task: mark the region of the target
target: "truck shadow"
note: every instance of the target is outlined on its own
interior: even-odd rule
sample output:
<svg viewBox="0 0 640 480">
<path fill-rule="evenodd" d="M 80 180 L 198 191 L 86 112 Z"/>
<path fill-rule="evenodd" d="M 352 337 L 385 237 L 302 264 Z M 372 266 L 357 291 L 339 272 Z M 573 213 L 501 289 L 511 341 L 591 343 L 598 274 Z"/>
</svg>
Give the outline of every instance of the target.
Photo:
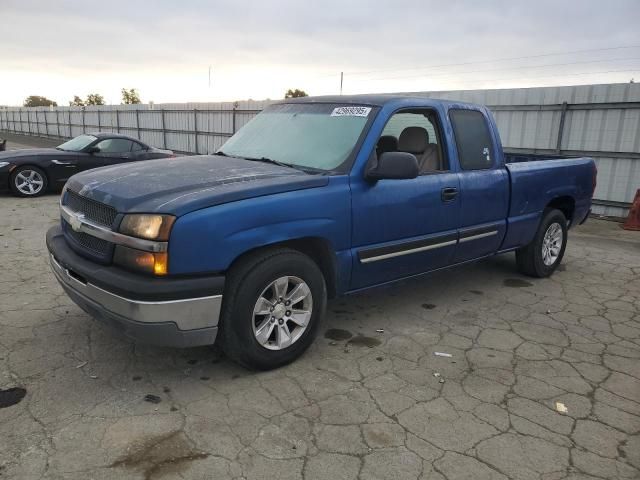
<svg viewBox="0 0 640 480">
<path fill-rule="evenodd" d="M 472 312 L 480 303 L 493 302 L 498 297 L 506 295 L 505 288 L 517 286 L 519 291 L 535 285 L 518 277 L 513 256 L 509 254 L 399 282 L 364 292 L 330 300 L 327 307 L 326 320 L 308 354 L 297 360 L 295 364 L 306 364 L 316 351 L 339 345 L 348 348 L 374 348 L 383 346 L 385 337 L 380 333 L 407 330 L 428 329 L 432 323 L 466 311 L 472 321 L 474 317 Z M 199 347 L 187 349 L 175 349 L 138 344 L 103 326 L 99 326 L 101 336 L 111 337 L 114 342 L 124 342 L 134 354 L 138 362 L 152 364 L 154 370 L 158 371 L 158 361 L 164 366 L 168 375 L 180 374 L 205 382 L 210 381 L 231 380 L 259 374 L 232 363 L 218 347 Z M 133 372 L 132 377 L 141 375 Z"/>
<path fill-rule="evenodd" d="M 54 340 L 55 349 L 64 354 L 66 367 L 56 369 L 55 378 L 49 380 L 62 388 L 83 386 L 73 403 L 78 409 L 90 404 L 95 415 L 138 412 L 177 413 L 188 410 L 193 402 L 203 399 L 213 407 L 231 397 L 234 402 L 249 402 L 252 395 L 264 395 L 274 380 L 295 389 L 301 375 L 310 379 L 324 378 L 330 372 L 335 372 L 337 381 L 345 368 L 357 372 L 360 358 L 376 365 L 405 354 L 398 352 L 398 341 L 409 341 L 413 335 L 435 338 L 452 328 L 482 328 L 500 320 L 495 316 L 508 297 L 531 294 L 536 285 L 515 289 L 504 286 L 504 279 L 517 277 L 513 258 L 509 257 L 495 258 L 361 293 L 332 300 L 328 304 L 326 319 L 315 341 L 306 353 L 292 364 L 270 372 L 250 371 L 230 361 L 217 347 L 203 347 L 187 349 L 164 348 L 138 344 L 90 318 L 76 306 L 69 303 L 57 308 L 56 316 L 63 315 L 64 320 L 40 327 L 34 343 L 43 347 Z M 63 414 L 62 407 L 51 406 L 51 415 Z M 46 366 L 32 364 L 30 368 L 43 372 L 47 370 Z M 464 368 L 464 360 L 456 359 L 460 368 Z M 424 356 L 427 347 L 420 347 L 420 355 Z M 56 353 L 55 361 L 64 361 Z"/>
</svg>

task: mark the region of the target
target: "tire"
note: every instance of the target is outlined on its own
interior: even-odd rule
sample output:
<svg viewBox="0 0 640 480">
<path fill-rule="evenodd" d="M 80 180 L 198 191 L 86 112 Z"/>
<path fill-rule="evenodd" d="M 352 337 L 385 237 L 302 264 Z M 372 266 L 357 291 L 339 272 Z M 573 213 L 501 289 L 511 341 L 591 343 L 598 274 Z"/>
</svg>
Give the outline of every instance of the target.
<svg viewBox="0 0 640 480">
<path fill-rule="evenodd" d="M 15 169 L 12 173 L 10 179 L 10 188 L 15 195 L 22 197 L 35 197 L 43 195 L 48 190 L 48 180 L 44 170 L 34 166 L 23 165 Z"/>
<path fill-rule="evenodd" d="M 269 370 L 288 364 L 299 357 L 312 343 L 318 331 L 326 310 L 327 292 L 325 279 L 318 265 L 309 257 L 295 250 L 284 248 L 278 248 L 251 254 L 232 267 L 228 276 L 223 299 L 222 314 L 218 338 L 225 353 L 229 358 L 246 367 L 258 370 Z M 292 304 L 285 303 L 302 296 L 308 290 L 308 294 L 304 299 Z M 281 303 L 276 291 L 286 291 Z M 297 295 L 290 295 L 298 286 Z M 306 327 L 301 327 L 297 322 L 306 323 Z M 272 312 L 264 315 L 259 312 Z M 309 314 L 297 313 L 305 311 Z M 288 345 L 287 338 L 292 342 Z"/>
<path fill-rule="evenodd" d="M 543 213 L 543 217 L 534 238 L 530 244 L 516 251 L 516 257 L 517 267 L 520 272 L 526 275 L 539 278 L 544 278 L 549 276 L 554 272 L 561 262 L 566 248 L 567 240 L 567 221 L 565 216 L 560 210 L 554 209 L 548 209 Z M 545 258 L 545 248 L 548 255 Z M 561 239 L 557 239 L 561 232 Z M 548 242 L 546 247 L 544 242 Z"/>
</svg>

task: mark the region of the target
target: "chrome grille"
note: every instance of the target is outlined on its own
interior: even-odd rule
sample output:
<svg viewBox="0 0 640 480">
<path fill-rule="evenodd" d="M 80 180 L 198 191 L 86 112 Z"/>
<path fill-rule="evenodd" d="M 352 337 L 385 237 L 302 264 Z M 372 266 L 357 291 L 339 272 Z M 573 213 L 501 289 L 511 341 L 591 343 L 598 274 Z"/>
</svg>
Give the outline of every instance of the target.
<svg viewBox="0 0 640 480">
<path fill-rule="evenodd" d="M 104 256 L 110 253 L 111 244 L 109 242 L 87 234 L 83 232 L 75 232 L 68 223 L 64 222 L 65 225 L 64 232 L 82 247 L 99 256 Z"/>
<path fill-rule="evenodd" d="M 70 190 L 67 190 L 63 203 L 75 212 L 79 212 L 85 215 L 86 219 L 90 220 L 94 222 L 108 227 L 112 227 L 117 215 L 117 211 L 114 208 L 97 201 L 84 197 Z"/>
</svg>

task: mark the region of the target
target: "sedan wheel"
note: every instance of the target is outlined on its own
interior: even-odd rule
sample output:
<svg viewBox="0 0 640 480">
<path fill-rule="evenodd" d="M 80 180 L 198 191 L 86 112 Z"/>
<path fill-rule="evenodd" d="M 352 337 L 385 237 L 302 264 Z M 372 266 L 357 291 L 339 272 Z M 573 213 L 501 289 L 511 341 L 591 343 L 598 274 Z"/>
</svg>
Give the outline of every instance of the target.
<svg viewBox="0 0 640 480">
<path fill-rule="evenodd" d="M 14 193 L 20 196 L 29 197 L 39 196 L 46 191 L 47 183 L 46 176 L 43 171 L 36 167 L 25 166 L 17 169 L 12 176 L 11 186 Z"/>
</svg>

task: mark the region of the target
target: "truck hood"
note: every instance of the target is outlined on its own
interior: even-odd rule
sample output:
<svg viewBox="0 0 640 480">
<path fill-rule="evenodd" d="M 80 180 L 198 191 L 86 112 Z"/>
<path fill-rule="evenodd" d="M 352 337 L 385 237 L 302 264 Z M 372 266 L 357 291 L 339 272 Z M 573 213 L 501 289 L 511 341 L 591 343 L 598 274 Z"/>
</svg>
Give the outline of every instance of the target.
<svg viewBox="0 0 640 480">
<path fill-rule="evenodd" d="M 292 168 L 236 158 L 217 156 L 193 156 L 187 157 L 152 160 L 100 168 L 75 175 L 67 181 L 67 188 L 84 196 L 112 206 L 119 212 L 165 213 L 179 216 L 192 211 L 237 200 L 301 189 L 325 186 L 328 182 L 327 176 L 307 174 Z"/>
</svg>

